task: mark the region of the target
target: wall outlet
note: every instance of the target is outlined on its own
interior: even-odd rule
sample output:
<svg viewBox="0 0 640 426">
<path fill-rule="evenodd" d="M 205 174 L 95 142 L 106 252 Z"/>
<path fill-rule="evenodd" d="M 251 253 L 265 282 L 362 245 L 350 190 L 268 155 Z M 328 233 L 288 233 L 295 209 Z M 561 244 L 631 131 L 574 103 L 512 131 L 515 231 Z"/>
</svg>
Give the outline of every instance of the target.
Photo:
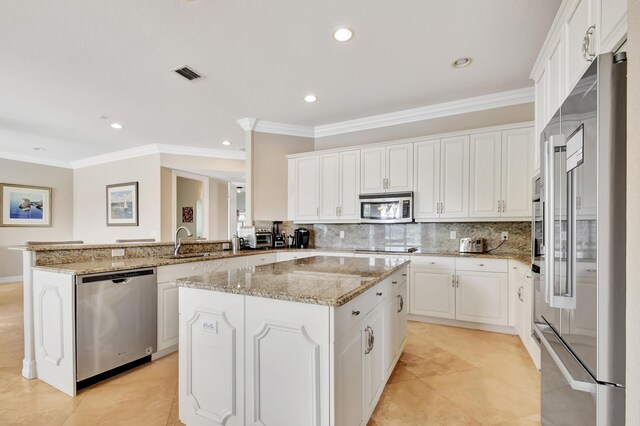
<svg viewBox="0 0 640 426">
<path fill-rule="evenodd" d="M 454 229 L 454 231 L 450 231 L 450 239 L 455 240 L 457 237 L 457 233 Z"/>
<path fill-rule="evenodd" d="M 344 231 L 340 231 L 340 234 L 339 235 L 341 239 L 344 239 L 345 237 L 345 233 Z"/>
<path fill-rule="evenodd" d="M 509 234 L 510 233 L 506 232 L 507 231 L 501 233 L 502 240 L 508 240 Z"/>
<path fill-rule="evenodd" d="M 125 250 L 123 249 L 112 249 L 111 252 L 112 257 L 124 257 L 125 253 Z"/>
<path fill-rule="evenodd" d="M 217 320 L 208 319 L 207 320 L 203 320 L 201 324 L 202 330 L 210 332 L 217 334 Z"/>
</svg>

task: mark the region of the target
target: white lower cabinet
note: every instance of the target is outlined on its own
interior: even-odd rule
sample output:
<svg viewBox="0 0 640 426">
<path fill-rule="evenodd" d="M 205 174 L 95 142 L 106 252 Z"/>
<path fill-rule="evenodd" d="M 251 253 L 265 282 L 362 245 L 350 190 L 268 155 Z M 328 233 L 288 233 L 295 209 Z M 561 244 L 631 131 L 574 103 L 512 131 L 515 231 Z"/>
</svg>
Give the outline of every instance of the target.
<svg viewBox="0 0 640 426">
<path fill-rule="evenodd" d="M 158 303 L 157 310 L 157 351 L 160 352 L 172 347 L 178 345 L 178 288 L 172 282 L 158 283 L 157 298 Z"/>
<path fill-rule="evenodd" d="M 406 336 L 406 311 L 403 306 L 406 293 L 406 269 L 402 269 L 337 309 L 327 306 L 179 287 L 180 368 L 179 382 L 180 420 L 188 425 L 338 425 L 342 426 L 363 425 L 367 423 L 381 395 L 389 375 L 400 355 Z"/>
<path fill-rule="evenodd" d="M 477 323 L 504 326 L 508 326 L 508 289 L 507 260 L 497 259 L 483 259 L 479 261 L 473 258 L 430 258 L 422 259 L 415 255 L 410 270 L 410 290 L 409 313 L 413 315 L 473 322 Z"/>
<path fill-rule="evenodd" d="M 441 318 L 455 319 L 456 314 L 455 307 L 455 299 L 456 295 L 454 271 L 441 271 L 411 266 L 410 285 L 411 289 L 410 310 L 412 314 Z"/>
<path fill-rule="evenodd" d="M 456 319 L 480 323 L 506 326 L 508 322 L 508 281 L 506 273 L 462 271 L 457 273 L 456 315 Z"/>
</svg>

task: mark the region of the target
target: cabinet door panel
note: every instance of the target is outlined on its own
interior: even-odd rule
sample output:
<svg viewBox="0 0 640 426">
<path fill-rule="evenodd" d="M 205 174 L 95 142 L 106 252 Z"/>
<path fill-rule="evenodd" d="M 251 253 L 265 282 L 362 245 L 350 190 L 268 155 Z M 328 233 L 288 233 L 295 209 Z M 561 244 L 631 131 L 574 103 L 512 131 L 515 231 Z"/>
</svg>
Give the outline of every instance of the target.
<svg viewBox="0 0 640 426">
<path fill-rule="evenodd" d="M 412 314 L 451 319 L 455 318 L 455 297 L 454 278 L 453 271 L 436 271 L 428 269 L 411 267 L 409 311 Z"/>
<path fill-rule="evenodd" d="M 469 177 L 469 136 L 463 136 L 445 139 L 441 140 L 441 183 L 440 198 L 443 210 L 440 216 L 444 218 L 463 218 L 468 217 Z"/>
<path fill-rule="evenodd" d="M 458 284 L 456 298 L 456 319 L 461 320 L 488 324 L 503 325 L 508 325 L 508 281 L 506 273 L 463 272 L 458 274 Z"/>
<path fill-rule="evenodd" d="M 613 51 L 620 43 L 623 39 L 627 31 L 627 0 L 599 0 L 595 2 L 599 10 L 599 22 L 598 26 L 600 29 L 600 52 L 604 52 Z"/>
<path fill-rule="evenodd" d="M 360 151 L 340 152 L 340 200 L 339 204 L 340 210 L 340 214 L 339 219 L 344 220 L 356 220 L 360 217 L 359 212 L 359 200 L 358 198 L 360 190 Z"/>
<path fill-rule="evenodd" d="M 361 193 L 381 193 L 385 191 L 383 184 L 383 180 L 385 179 L 385 166 L 386 162 L 385 157 L 385 147 L 378 147 L 361 150 Z"/>
<path fill-rule="evenodd" d="M 384 327 L 384 310 L 382 305 L 379 305 L 371 311 L 363 321 L 365 327 L 368 326 L 373 334 L 371 349 L 368 353 L 364 355 L 364 383 L 365 411 L 366 419 L 370 417 L 382 392 L 385 377 L 384 372 L 384 346 L 385 342 Z M 363 335 L 365 350 L 367 346 L 367 333 Z"/>
<path fill-rule="evenodd" d="M 582 47 L 584 37 L 591 23 L 589 11 L 589 0 L 581 0 L 570 15 L 565 26 L 565 40 L 564 59 L 565 79 L 563 99 L 567 96 L 591 63 L 583 57 Z"/>
<path fill-rule="evenodd" d="M 395 310 L 396 318 L 396 329 L 394 335 L 394 343 L 397 352 L 399 352 L 406 339 L 407 331 L 408 298 L 408 292 L 407 281 L 399 287 L 396 297 L 395 306 L 398 308 Z"/>
<path fill-rule="evenodd" d="M 390 370 L 396 355 L 397 351 L 395 339 L 397 318 L 396 307 L 397 306 L 396 299 L 396 294 L 390 293 L 384 303 L 384 332 L 383 330 L 384 338 L 384 365 L 385 377 L 387 377 L 391 374 Z"/>
<path fill-rule="evenodd" d="M 354 327 L 335 344 L 335 401 L 336 405 L 335 414 L 335 424 L 349 426 L 362 425 L 364 416 L 363 377 L 363 361 L 365 341 L 363 335 L 364 327 Z"/>
<path fill-rule="evenodd" d="M 470 142 L 470 198 L 469 217 L 497 217 L 501 215 L 499 211 L 501 176 L 501 132 L 491 132 L 471 135 Z"/>
<path fill-rule="evenodd" d="M 541 163 L 540 162 L 540 156 L 541 152 L 540 147 L 540 136 L 547 123 L 547 112 L 548 108 L 547 103 L 548 100 L 546 91 L 547 89 L 547 75 L 544 71 L 536 82 L 535 89 L 535 122 L 534 145 L 534 173 L 536 174 L 540 172 Z"/>
<path fill-rule="evenodd" d="M 319 157 L 320 179 L 320 219 L 329 220 L 338 219 L 338 214 L 340 183 L 340 175 L 339 171 L 340 165 L 340 154 L 327 154 Z"/>
<path fill-rule="evenodd" d="M 396 145 L 386 147 L 386 175 L 388 179 L 388 185 L 387 192 L 413 191 L 413 143 L 408 144 Z"/>
<path fill-rule="evenodd" d="M 552 118 L 561 106 L 564 92 L 563 91 L 563 76 L 562 72 L 563 68 L 562 59 L 563 50 L 562 37 L 558 41 L 548 61 L 545 72 L 547 74 L 548 88 L 548 100 L 547 123 Z"/>
<path fill-rule="evenodd" d="M 158 296 L 157 346 L 158 351 L 165 349 L 178 344 L 178 288 L 172 282 L 158 284 L 158 289 L 157 298 Z"/>
<path fill-rule="evenodd" d="M 505 217 L 531 217 L 532 179 L 530 170 L 531 164 L 531 154 L 533 146 L 533 137 L 531 128 L 510 130 L 502 132 L 502 190 L 503 210 L 501 215 Z"/>
<path fill-rule="evenodd" d="M 416 219 L 430 219 L 439 217 L 438 208 L 438 204 L 440 200 L 440 140 L 435 140 L 416 143 L 414 149 L 415 190 L 414 197 L 414 215 Z"/>
<path fill-rule="evenodd" d="M 296 159 L 296 220 L 310 220 L 318 218 L 319 202 L 319 160 L 317 156 L 305 157 Z"/>
</svg>

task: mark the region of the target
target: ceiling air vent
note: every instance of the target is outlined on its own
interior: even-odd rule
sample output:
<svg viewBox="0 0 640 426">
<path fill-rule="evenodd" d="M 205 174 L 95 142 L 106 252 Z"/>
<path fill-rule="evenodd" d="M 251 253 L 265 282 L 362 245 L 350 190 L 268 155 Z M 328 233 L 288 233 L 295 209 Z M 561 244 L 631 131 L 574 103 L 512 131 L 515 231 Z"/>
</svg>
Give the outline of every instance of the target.
<svg viewBox="0 0 640 426">
<path fill-rule="evenodd" d="M 180 67 L 173 70 L 176 73 L 191 82 L 194 82 L 200 80 L 204 78 L 204 76 L 203 76 L 191 68 L 185 65 L 185 66 Z"/>
</svg>

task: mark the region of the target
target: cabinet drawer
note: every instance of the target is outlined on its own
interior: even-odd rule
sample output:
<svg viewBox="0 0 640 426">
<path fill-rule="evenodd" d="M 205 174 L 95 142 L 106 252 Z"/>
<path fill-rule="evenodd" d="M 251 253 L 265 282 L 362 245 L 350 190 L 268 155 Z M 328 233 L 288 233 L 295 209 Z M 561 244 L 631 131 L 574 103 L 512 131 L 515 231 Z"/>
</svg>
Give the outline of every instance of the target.
<svg viewBox="0 0 640 426">
<path fill-rule="evenodd" d="M 334 339 L 337 340 L 359 322 L 379 303 L 383 301 L 391 285 L 391 281 L 387 279 L 368 290 L 364 293 L 358 296 L 344 305 L 335 309 L 334 317 L 335 319 L 335 332 Z"/>
<path fill-rule="evenodd" d="M 411 256 L 411 265 L 417 266 L 421 268 L 429 269 L 446 270 L 454 270 L 456 266 L 456 259 L 453 257 L 423 256 L 419 255 Z"/>
<path fill-rule="evenodd" d="M 508 273 L 508 261 L 504 259 L 495 259 L 473 258 L 456 258 L 456 270 L 463 271 L 476 271 L 489 272 Z"/>
</svg>

